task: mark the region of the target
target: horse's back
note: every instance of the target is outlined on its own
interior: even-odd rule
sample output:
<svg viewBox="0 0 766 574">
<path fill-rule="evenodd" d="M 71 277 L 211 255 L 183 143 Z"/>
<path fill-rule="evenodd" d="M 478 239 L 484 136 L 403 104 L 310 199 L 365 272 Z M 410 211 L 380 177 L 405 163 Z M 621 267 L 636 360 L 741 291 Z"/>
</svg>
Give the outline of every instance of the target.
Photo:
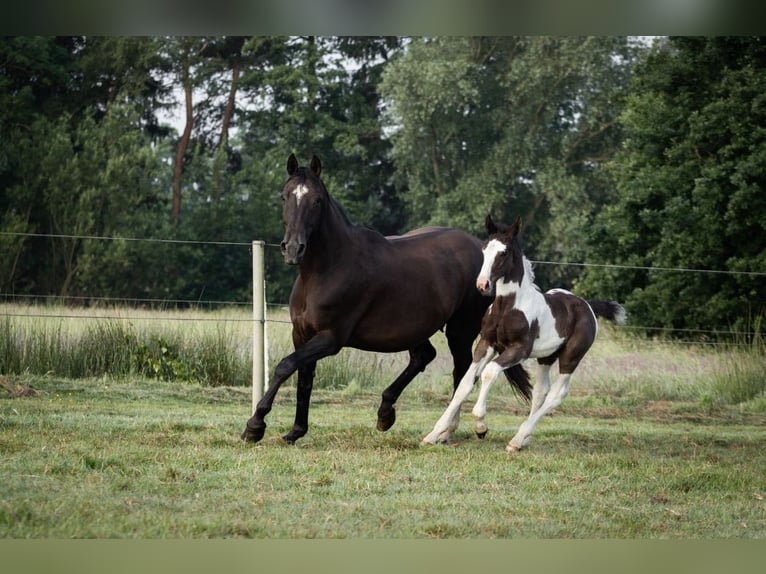
<svg viewBox="0 0 766 574">
<path fill-rule="evenodd" d="M 418 228 L 404 235 L 384 238 L 371 230 L 358 229 L 354 239 L 353 255 L 344 260 L 339 258 L 334 272 L 316 281 L 299 276 L 293 289 L 291 311 L 294 327 L 312 332 L 324 326 L 334 328 L 340 325 L 347 329 L 344 344 L 362 349 L 387 352 L 405 350 L 427 339 L 446 324 L 457 314 L 471 320 L 477 330 L 486 304 L 482 305 L 481 296 L 475 288 L 475 279 L 482 262 L 481 241 L 465 232 L 447 227 Z"/>
<path fill-rule="evenodd" d="M 482 260 L 481 248 L 482 244 L 480 240 L 467 232 L 455 228 L 434 226 L 414 229 L 402 235 L 386 236 L 387 242 L 401 258 L 411 254 L 414 258 L 419 253 L 438 253 L 451 254 L 454 259 L 464 258 L 474 267 L 476 272 L 480 269 Z M 476 276 L 471 278 L 472 287 Z"/>
<path fill-rule="evenodd" d="M 414 229 L 409 231 L 402 235 L 392 235 L 386 236 L 386 239 L 393 242 L 411 239 L 415 237 L 426 235 L 434 235 L 432 236 L 440 235 L 446 232 L 460 231 L 452 228 L 439 226 L 429 226 Z"/>
</svg>

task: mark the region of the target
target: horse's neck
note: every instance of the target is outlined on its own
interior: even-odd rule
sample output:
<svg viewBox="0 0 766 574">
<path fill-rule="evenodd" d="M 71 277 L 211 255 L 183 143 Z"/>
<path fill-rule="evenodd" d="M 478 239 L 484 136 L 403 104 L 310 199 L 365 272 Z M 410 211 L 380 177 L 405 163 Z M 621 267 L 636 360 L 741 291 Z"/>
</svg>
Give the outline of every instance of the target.
<svg viewBox="0 0 766 574">
<path fill-rule="evenodd" d="M 331 197 L 327 207 L 327 211 L 315 234 L 309 244 L 307 255 L 303 261 L 307 267 L 312 267 L 316 272 L 326 269 L 334 263 L 345 258 L 354 241 L 353 232 L 355 227 L 348 219 L 336 202 Z"/>
<path fill-rule="evenodd" d="M 534 309 L 538 308 L 539 304 L 544 298 L 543 294 L 534 282 L 534 273 L 530 261 L 525 257 L 523 257 L 524 272 L 521 283 L 499 279 L 496 285 L 496 298 L 514 297 L 514 308 L 528 312 Z"/>
</svg>

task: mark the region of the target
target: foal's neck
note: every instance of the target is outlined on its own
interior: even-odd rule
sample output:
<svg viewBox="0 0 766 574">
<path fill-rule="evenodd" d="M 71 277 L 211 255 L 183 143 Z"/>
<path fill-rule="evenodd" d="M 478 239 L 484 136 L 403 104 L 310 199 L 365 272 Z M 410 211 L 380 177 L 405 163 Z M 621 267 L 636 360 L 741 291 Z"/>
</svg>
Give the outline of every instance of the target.
<svg viewBox="0 0 766 574">
<path fill-rule="evenodd" d="M 524 272 L 520 283 L 513 281 L 506 281 L 502 278 L 497 281 L 495 289 L 496 294 L 496 298 L 514 297 L 514 308 L 523 308 L 528 307 L 531 302 L 535 301 L 543 296 L 539 288 L 534 282 L 534 272 L 530 261 L 524 256 L 522 259 L 524 268 Z"/>
</svg>

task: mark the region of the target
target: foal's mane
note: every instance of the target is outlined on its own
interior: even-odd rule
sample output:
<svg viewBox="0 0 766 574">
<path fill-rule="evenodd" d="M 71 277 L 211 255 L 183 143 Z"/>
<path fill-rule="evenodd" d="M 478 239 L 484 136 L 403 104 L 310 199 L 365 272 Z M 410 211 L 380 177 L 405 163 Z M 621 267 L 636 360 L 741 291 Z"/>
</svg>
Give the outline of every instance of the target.
<svg viewBox="0 0 766 574">
<path fill-rule="evenodd" d="M 534 267 L 532 263 L 526 256 L 524 252 L 524 246 L 521 234 L 521 223 L 519 218 L 515 224 L 506 224 L 499 222 L 492 222 L 492 225 L 498 230 L 490 235 L 490 239 L 496 238 L 503 242 L 508 248 L 516 251 L 520 257 L 523 270 L 523 282 L 527 282 L 533 287 L 539 291 L 541 291 L 540 287 L 535 283 L 535 278 Z M 511 272 L 510 268 L 506 267 L 504 275 L 504 279 L 507 281 Z M 517 231 L 508 239 L 512 232 L 513 226 L 517 226 Z"/>
</svg>

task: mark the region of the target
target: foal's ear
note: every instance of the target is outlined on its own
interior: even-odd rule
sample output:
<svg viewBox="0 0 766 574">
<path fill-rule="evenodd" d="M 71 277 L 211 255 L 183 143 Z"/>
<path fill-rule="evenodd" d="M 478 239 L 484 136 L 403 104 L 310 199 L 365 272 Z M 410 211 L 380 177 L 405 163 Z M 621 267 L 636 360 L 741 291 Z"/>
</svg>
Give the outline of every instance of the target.
<svg viewBox="0 0 766 574">
<path fill-rule="evenodd" d="M 519 215 L 511 226 L 509 230 L 510 238 L 514 238 L 521 232 L 522 228 L 522 221 L 520 216 Z"/>
<path fill-rule="evenodd" d="M 293 176 L 296 172 L 298 168 L 298 162 L 294 154 L 292 152 L 288 158 L 287 165 L 287 172 L 289 176 Z"/>
<path fill-rule="evenodd" d="M 310 167 L 311 171 L 318 177 L 320 176 L 322 167 L 321 162 L 318 156 L 314 155 L 311 160 Z"/>
<path fill-rule="evenodd" d="M 485 221 L 485 228 L 489 236 L 498 232 L 498 228 L 492 219 L 491 215 L 487 214 Z"/>
</svg>

